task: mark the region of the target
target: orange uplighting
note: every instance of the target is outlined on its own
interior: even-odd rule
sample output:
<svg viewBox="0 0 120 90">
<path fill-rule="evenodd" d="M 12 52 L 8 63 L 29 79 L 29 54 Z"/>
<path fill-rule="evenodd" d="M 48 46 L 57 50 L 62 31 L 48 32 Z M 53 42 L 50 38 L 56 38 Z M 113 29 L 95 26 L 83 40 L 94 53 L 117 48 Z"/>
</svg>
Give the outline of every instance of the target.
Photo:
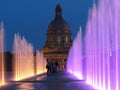
<svg viewBox="0 0 120 90">
<path fill-rule="evenodd" d="M 14 46 L 13 50 L 14 52 L 13 58 L 14 57 L 13 62 L 14 66 L 13 64 L 14 76 L 14 80 L 17 81 L 31 77 L 35 75 L 34 70 L 34 53 L 32 45 L 27 42 L 24 38 L 22 38 L 17 34 L 16 36 L 15 34 L 14 41 Z"/>
<path fill-rule="evenodd" d="M 5 70 L 4 65 L 4 53 L 3 55 L 4 51 L 4 32 L 3 23 L 1 23 L 0 28 L 0 86 L 1 86 L 5 85 L 5 81 L 4 68 Z"/>
<path fill-rule="evenodd" d="M 44 57 L 42 52 L 38 51 L 37 50 L 36 57 L 36 74 L 40 74 L 46 72 L 46 61 Z"/>
</svg>

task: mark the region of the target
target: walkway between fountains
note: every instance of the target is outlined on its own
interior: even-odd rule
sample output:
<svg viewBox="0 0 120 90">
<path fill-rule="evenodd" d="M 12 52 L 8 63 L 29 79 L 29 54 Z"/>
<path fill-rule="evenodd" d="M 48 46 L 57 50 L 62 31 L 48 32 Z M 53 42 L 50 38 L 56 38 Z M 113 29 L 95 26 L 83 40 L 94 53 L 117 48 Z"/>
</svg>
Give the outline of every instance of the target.
<svg viewBox="0 0 120 90">
<path fill-rule="evenodd" d="M 43 74 L 29 80 L 22 81 L 18 82 L 14 82 L 14 84 L 0 89 L 1 90 L 96 90 L 94 89 L 89 85 L 86 84 L 85 81 L 81 80 L 78 80 L 76 77 L 69 73 L 65 71 L 61 71 L 57 73 L 56 74 L 47 76 L 46 74 Z"/>
</svg>

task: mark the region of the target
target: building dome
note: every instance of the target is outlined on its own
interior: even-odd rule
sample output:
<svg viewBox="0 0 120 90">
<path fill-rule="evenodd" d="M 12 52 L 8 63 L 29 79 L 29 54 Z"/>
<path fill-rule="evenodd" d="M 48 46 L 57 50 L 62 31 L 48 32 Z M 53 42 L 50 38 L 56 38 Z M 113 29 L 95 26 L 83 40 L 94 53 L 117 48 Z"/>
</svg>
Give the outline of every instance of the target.
<svg viewBox="0 0 120 90">
<path fill-rule="evenodd" d="M 58 4 L 55 9 L 55 13 L 56 13 L 55 17 L 51 22 L 48 27 L 48 32 L 57 32 L 55 31 L 60 30 L 62 32 L 66 32 L 70 31 L 70 28 L 68 24 L 64 19 L 62 16 L 62 9 L 60 5 Z"/>
<path fill-rule="evenodd" d="M 68 47 L 69 48 L 70 47 L 72 42 L 71 37 L 71 33 L 70 28 L 67 22 L 63 19 L 62 14 L 62 9 L 60 5 L 58 4 L 55 9 L 55 17 L 51 22 L 48 27 L 47 35 L 46 33 L 47 38 L 46 42 L 45 47 L 55 48 Z M 57 46 L 59 47 L 56 47 Z"/>
<path fill-rule="evenodd" d="M 48 27 L 48 29 L 46 35 L 46 39 L 45 44 L 41 51 L 43 52 L 45 58 L 48 60 L 52 58 L 52 60 L 57 60 L 59 63 L 59 69 L 61 70 L 65 69 L 66 63 L 66 62 L 68 55 L 69 50 L 72 45 L 71 34 L 70 28 L 67 22 L 63 19 L 62 14 L 62 9 L 60 5 L 58 4 L 55 9 L 55 17 L 51 22 Z"/>
</svg>

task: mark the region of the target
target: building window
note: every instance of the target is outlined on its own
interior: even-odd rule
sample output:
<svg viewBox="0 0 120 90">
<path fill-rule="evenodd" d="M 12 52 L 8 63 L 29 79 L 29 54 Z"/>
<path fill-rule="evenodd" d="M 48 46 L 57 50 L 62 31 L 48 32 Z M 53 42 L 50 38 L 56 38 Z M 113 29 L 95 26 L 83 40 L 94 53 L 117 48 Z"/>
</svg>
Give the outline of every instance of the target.
<svg viewBox="0 0 120 90">
<path fill-rule="evenodd" d="M 59 44 L 61 41 L 60 36 L 58 36 L 57 41 Z"/>
<path fill-rule="evenodd" d="M 66 43 L 68 43 L 68 36 L 66 36 Z"/>
</svg>

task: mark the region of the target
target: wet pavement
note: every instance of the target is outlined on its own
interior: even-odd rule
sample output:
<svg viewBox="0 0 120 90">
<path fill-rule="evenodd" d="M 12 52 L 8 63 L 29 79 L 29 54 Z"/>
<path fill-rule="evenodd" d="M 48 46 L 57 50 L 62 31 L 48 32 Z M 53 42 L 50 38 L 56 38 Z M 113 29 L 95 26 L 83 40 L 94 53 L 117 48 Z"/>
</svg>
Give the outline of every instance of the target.
<svg viewBox="0 0 120 90">
<path fill-rule="evenodd" d="M 53 75 L 49 75 L 43 74 L 28 80 L 21 81 L 17 82 L 9 82 L 13 84 L 10 85 L 2 88 L 0 88 L 0 90 L 97 90 L 95 89 L 89 85 L 86 84 L 85 81 L 81 80 L 78 80 L 76 77 L 69 73 L 65 71 L 61 71 L 57 73 L 56 73 Z"/>
</svg>

